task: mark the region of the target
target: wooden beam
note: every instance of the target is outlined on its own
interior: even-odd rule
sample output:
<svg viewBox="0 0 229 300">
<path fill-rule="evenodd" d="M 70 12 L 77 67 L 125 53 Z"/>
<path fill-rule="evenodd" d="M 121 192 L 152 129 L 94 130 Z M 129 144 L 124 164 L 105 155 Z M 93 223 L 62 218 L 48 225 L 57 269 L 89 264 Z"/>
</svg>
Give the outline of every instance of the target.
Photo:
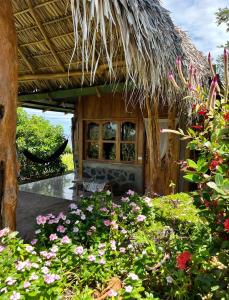
<svg viewBox="0 0 229 300">
<path fill-rule="evenodd" d="M 83 73 L 85 77 L 86 76 L 90 76 L 91 74 L 90 70 L 89 72 L 75 71 L 70 71 L 72 72 L 55 73 L 37 74 L 33 74 L 19 75 L 19 81 L 28 81 L 47 80 L 53 80 L 62 78 L 75 77 L 82 77 Z M 99 66 L 96 73 L 99 74 L 103 73 L 105 71 L 109 68 L 108 64 L 104 64 Z M 114 68 L 121 68 L 125 67 L 125 65 L 123 61 L 119 61 L 121 62 L 114 62 L 113 65 Z"/>
<path fill-rule="evenodd" d="M 9 227 L 11 231 L 16 229 L 16 215 L 17 193 L 17 177 L 16 154 L 16 110 L 17 88 L 17 73 L 18 75 L 17 60 L 18 56 L 16 40 L 17 40 L 12 7 L 12 1 L 0 0 L 0 54 L 1 52 L 0 59 L 0 153 L 1 177 L 0 198 L 0 227 Z"/>
<path fill-rule="evenodd" d="M 112 84 L 96 86 L 90 87 L 86 87 L 71 89 L 63 90 L 59 90 L 47 93 L 35 93 L 23 95 L 18 95 L 18 100 L 23 102 L 35 100 L 37 101 L 42 100 L 46 100 L 50 99 L 58 101 L 62 101 L 62 99 L 73 98 L 81 96 L 96 95 L 96 87 L 100 90 L 100 94 L 103 94 L 115 92 L 123 92 L 125 89 L 125 85 L 124 83 L 120 83 L 118 84 Z M 129 89 L 127 90 L 131 90 L 131 86 L 127 88 Z"/>
<path fill-rule="evenodd" d="M 38 16 L 34 8 L 31 0 L 28 0 L 28 3 L 30 11 L 33 17 L 41 32 L 45 39 L 46 43 L 48 46 L 52 54 L 56 60 L 59 66 L 64 73 L 65 69 L 65 68 L 62 62 L 55 52 L 53 43 L 52 43 L 47 34 L 43 25 L 40 21 Z"/>
<path fill-rule="evenodd" d="M 21 50 L 20 46 L 18 46 L 18 51 L 23 60 L 27 65 L 32 73 L 33 75 L 35 72 L 35 70 L 33 66 L 24 54 L 22 48 Z"/>
</svg>

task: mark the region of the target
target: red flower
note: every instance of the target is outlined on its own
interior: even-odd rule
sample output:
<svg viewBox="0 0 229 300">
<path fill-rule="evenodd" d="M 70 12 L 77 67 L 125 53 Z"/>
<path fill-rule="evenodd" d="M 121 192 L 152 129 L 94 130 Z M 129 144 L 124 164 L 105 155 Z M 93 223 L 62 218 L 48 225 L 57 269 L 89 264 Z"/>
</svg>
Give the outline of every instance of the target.
<svg viewBox="0 0 229 300">
<path fill-rule="evenodd" d="M 201 125 L 192 125 L 194 126 L 190 126 L 194 129 L 199 130 L 203 129 L 203 126 Z"/>
<path fill-rule="evenodd" d="M 229 233 L 229 218 L 224 221 L 224 225 L 225 231 L 228 231 Z"/>
<path fill-rule="evenodd" d="M 224 114 L 224 120 L 228 122 L 229 120 L 229 112 L 228 112 Z"/>
<path fill-rule="evenodd" d="M 209 166 L 210 171 L 211 170 L 214 170 L 217 166 L 223 163 L 223 159 L 219 154 L 215 153 L 214 156 L 214 158 L 211 162 Z"/>
<path fill-rule="evenodd" d="M 200 115 L 205 116 L 207 113 L 207 109 L 203 107 L 201 108 L 200 109 L 197 113 Z"/>
<path fill-rule="evenodd" d="M 188 267 L 186 265 L 187 263 L 187 262 L 191 260 L 191 256 L 192 257 L 190 252 L 188 251 L 184 251 L 184 252 L 178 255 L 177 256 L 176 258 L 177 266 L 179 269 L 184 270 Z"/>
</svg>

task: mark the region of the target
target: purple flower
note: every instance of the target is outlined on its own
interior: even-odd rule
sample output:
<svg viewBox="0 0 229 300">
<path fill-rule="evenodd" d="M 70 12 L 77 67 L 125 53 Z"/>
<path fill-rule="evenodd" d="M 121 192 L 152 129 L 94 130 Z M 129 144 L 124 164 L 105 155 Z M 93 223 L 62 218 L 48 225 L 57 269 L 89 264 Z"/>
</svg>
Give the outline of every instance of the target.
<svg viewBox="0 0 229 300">
<path fill-rule="evenodd" d="M 143 222 L 146 218 L 146 216 L 142 215 L 138 215 L 137 220 L 137 222 Z"/>
<path fill-rule="evenodd" d="M 94 262 L 96 258 L 95 257 L 94 255 L 90 255 L 89 254 L 88 259 L 90 262 Z"/>
<path fill-rule="evenodd" d="M 31 264 L 29 260 L 25 260 L 27 261 L 19 261 L 16 266 L 17 271 L 25 271 L 25 269 L 30 269 L 32 265 Z"/>
<path fill-rule="evenodd" d="M 76 253 L 74 254 L 82 255 L 84 251 L 84 248 L 82 246 L 78 246 L 79 247 L 76 247 L 74 252 Z"/>
<path fill-rule="evenodd" d="M 134 191 L 129 189 L 127 192 L 127 195 L 132 196 L 136 193 Z"/>
<path fill-rule="evenodd" d="M 45 216 L 40 215 L 36 217 L 36 221 L 38 225 L 42 225 L 46 224 L 47 220 L 48 220 L 46 216 Z"/>
<path fill-rule="evenodd" d="M 99 209 L 101 210 L 99 211 L 109 213 L 109 210 L 105 207 L 103 207 Z"/>
<path fill-rule="evenodd" d="M 59 225 L 56 230 L 57 230 L 57 232 L 63 233 L 67 230 L 66 229 L 64 226 L 60 225 Z"/>
<path fill-rule="evenodd" d="M 21 299 L 21 294 L 15 291 L 14 291 L 10 298 L 10 300 L 17 300 Z"/>
<path fill-rule="evenodd" d="M 54 240 L 58 239 L 58 238 L 57 234 L 50 234 L 49 239 L 50 241 L 54 241 Z"/>
<path fill-rule="evenodd" d="M 68 236 L 65 235 L 61 240 L 62 245 L 63 244 L 67 244 L 71 243 L 71 241 Z"/>
<path fill-rule="evenodd" d="M 118 295 L 117 292 L 112 289 L 110 289 L 107 294 L 109 297 L 114 297 Z"/>
<path fill-rule="evenodd" d="M 5 248 L 5 247 L 1 245 L 0 246 L 0 254 Z"/>
<path fill-rule="evenodd" d="M 31 242 L 32 245 L 34 245 L 39 241 L 37 239 L 33 239 Z"/>
<path fill-rule="evenodd" d="M 60 212 L 58 216 L 59 219 L 66 220 L 66 215 L 62 212 Z"/>
<path fill-rule="evenodd" d="M 105 252 L 105 250 L 103 249 L 101 249 L 98 251 L 99 255 L 99 256 L 103 256 Z"/>
</svg>

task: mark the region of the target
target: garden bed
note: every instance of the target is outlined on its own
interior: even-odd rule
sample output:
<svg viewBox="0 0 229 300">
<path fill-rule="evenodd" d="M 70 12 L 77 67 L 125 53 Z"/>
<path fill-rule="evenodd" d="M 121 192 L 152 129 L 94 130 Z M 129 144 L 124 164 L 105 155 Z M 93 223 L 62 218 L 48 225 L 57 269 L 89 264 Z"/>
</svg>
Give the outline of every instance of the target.
<svg viewBox="0 0 229 300">
<path fill-rule="evenodd" d="M 16 233 L 9 233 L 5 230 L 0 231 L 0 299 L 14 300 L 19 299 L 144 299 L 200 299 L 204 297 L 212 297 L 212 299 L 226 299 L 226 268 L 224 263 L 226 250 L 215 253 L 210 232 L 206 226 L 206 221 L 200 217 L 189 196 L 185 194 L 179 194 L 153 200 L 147 197 L 140 197 L 130 190 L 122 199 L 119 204 L 113 202 L 109 192 L 96 193 L 90 198 L 83 198 L 80 204 L 71 203 L 67 214 L 61 212 L 55 216 L 51 214 L 37 217 L 36 237 L 30 244 L 26 244 L 17 237 Z"/>
</svg>

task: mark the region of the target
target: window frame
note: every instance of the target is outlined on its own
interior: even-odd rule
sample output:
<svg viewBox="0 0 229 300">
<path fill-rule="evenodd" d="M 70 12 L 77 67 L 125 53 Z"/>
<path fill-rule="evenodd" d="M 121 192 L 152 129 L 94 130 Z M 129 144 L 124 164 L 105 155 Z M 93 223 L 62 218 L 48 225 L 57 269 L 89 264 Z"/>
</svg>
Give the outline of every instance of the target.
<svg viewBox="0 0 229 300">
<path fill-rule="evenodd" d="M 84 119 L 83 122 L 84 135 L 83 146 L 83 154 L 84 160 L 90 161 L 101 162 L 117 163 L 132 164 L 137 164 L 137 154 L 138 148 L 137 150 L 138 144 L 137 140 L 138 138 L 138 123 L 136 119 L 102 119 L 104 120 L 98 119 Z M 132 123 L 135 125 L 135 138 L 133 141 L 129 141 L 121 140 L 121 129 L 122 125 L 127 122 Z M 121 160 L 121 144 L 134 144 L 135 148 L 135 156 L 134 160 L 129 161 Z M 107 123 L 117 123 L 116 138 L 115 140 L 103 140 L 103 125 Z M 104 159 L 103 154 L 103 144 L 106 143 L 111 143 L 115 144 L 116 149 L 115 151 L 116 155 L 116 159 L 112 160 Z M 99 125 L 99 136 L 98 140 L 94 140 L 88 139 L 88 124 L 91 124 L 89 123 L 94 123 L 98 125 Z M 98 144 L 99 150 L 99 154 L 98 158 L 91 158 L 87 157 L 87 143 Z"/>
</svg>

